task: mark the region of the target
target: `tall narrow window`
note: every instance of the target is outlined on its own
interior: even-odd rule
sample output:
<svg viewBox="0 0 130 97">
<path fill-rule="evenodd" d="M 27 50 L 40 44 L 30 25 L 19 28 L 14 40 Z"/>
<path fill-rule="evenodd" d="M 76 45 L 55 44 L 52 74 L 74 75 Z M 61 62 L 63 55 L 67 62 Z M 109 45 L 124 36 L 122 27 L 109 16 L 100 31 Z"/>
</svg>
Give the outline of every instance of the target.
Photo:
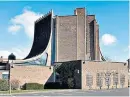
<svg viewBox="0 0 130 97">
<path fill-rule="evenodd" d="M 96 78 L 96 82 L 98 87 L 101 89 L 103 85 L 103 73 L 97 73 Z"/>
<path fill-rule="evenodd" d="M 87 73 L 86 77 L 86 81 L 88 82 L 86 82 L 88 87 L 90 88 L 88 89 L 92 89 L 93 81 L 93 76 L 89 73 Z"/>
<path fill-rule="evenodd" d="M 109 90 L 109 86 L 111 85 L 111 76 L 110 78 L 111 74 L 108 70 L 105 75 L 105 81 L 106 85 L 108 88 Z"/>
<path fill-rule="evenodd" d="M 122 74 L 120 76 L 120 83 L 123 89 L 125 82 L 125 76 L 126 75 Z"/>
<path fill-rule="evenodd" d="M 115 72 L 113 74 L 113 85 L 117 86 L 116 87 L 117 89 L 118 81 L 118 74 L 119 73 Z"/>
<path fill-rule="evenodd" d="M 2 74 L 2 79 L 3 79 L 7 80 L 9 75 L 7 74 Z"/>
</svg>

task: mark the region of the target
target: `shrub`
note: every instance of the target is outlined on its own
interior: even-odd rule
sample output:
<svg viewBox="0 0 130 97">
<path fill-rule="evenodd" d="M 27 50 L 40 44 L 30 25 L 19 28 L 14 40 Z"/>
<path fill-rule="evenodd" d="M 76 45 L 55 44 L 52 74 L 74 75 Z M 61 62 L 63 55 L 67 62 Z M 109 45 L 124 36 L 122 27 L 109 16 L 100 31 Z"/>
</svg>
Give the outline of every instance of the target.
<svg viewBox="0 0 130 97">
<path fill-rule="evenodd" d="M 0 80 L 0 91 L 5 91 L 9 90 L 9 88 L 8 81 L 6 80 Z"/>
<path fill-rule="evenodd" d="M 37 90 L 44 89 L 43 84 L 35 83 L 26 83 L 24 84 L 22 89 L 27 90 Z"/>
<path fill-rule="evenodd" d="M 61 87 L 60 83 L 58 82 L 49 82 L 44 85 L 44 89 L 60 89 Z"/>
<path fill-rule="evenodd" d="M 12 80 L 11 81 L 11 88 L 12 90 L 16 90 L 19 89 L 20 85 L 20 81 L 15 79 L 14 79 Z"/>
<path fill-rule="evenodd" d="M 73 80 L 75 79 L 71 78 L 68 78 L 68 86 L 70 89 L 74 87 L 74 83 Z"/>
</svg>

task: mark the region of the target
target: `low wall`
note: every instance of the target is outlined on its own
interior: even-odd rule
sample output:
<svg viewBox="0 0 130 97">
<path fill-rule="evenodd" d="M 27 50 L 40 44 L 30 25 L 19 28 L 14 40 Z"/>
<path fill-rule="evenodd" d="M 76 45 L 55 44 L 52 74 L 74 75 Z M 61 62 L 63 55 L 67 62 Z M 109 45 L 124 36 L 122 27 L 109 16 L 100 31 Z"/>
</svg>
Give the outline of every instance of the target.
<svg viewBox="0 0 130 97">
<path fill-rule="evenodd" d="M 85 61 L 85 64 L 82 60 L 82 89 L 100 89 L 99 85 L 100 83 L 100 81 L 99 81 L 101 78 L 97 77 L 97 73 L 102 73 L 102 82 L 101 81 L 102 85 L 101 89 L 106 89 L 108 88 L 107 83 L 108 85 L 108 80 L 106 76 L 107 72 L 110 72 L 110 84 L 109 88 L 121 88 L 128 87 L 128 73 L 127 64 L 119 62 L 103 62 L 89 61 Z M 114 75 L 116 71 L 117 72 L 118 78 L 117 77 L 118 81 L 118 84 L 116 85 L 114 84 L 113 73 Z M 124 85 L 122 86 L 121 82 L 122 78 L 121 80 L 122 73 L 125 77 Z M 87 79 L 88 74 L 89 76 Z M 88 79 L 89 77 L 89 81 Z M 93 85 L 90 85 L 91 84 Z"/>
<path fill-rule="evenodd" d="M 26 83 L 37 83 L 44 84 L 49 80 L 53 73 L 53 67 L 47 66 L 39 66 L 31 65 L 27 66 L 19 65 L 20 66 L 15 66 L 12 68 L 11 69 L 11 77 L 10 75 L 11 79 L 11 80 L 15 80 L 15 79 L 20 81 L 20 85 L 22 85 Z M 51 80 L 53 80 L 52 78 Z"/>
</svg>

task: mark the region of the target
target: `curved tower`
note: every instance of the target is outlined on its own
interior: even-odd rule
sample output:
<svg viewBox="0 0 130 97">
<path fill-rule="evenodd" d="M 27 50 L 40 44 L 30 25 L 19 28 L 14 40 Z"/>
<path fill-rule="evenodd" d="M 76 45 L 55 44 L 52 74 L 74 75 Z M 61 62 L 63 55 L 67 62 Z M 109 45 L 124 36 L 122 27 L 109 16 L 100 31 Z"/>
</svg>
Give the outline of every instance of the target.
<svg viewBox="0 0 130 97">
<path fill-rule="evenodd" d="M 23 60 L 15 61 L 16 63 L 29 64 L 43 64 L 49 66 L 50 66 L 52 62 L 51 61 L 52 53 L 51 55 L 52 51 L 52 35 L 53 31 L 52 33 L 53 29 L 53 11 L 50 11 L 50 12 L 43 16 L 37 20 L 35 21 L 34 30 L 34 38 L 32 47 L 30 52 Z M 46 56 L 46 61 L 45 59 Z"/>
</svg>

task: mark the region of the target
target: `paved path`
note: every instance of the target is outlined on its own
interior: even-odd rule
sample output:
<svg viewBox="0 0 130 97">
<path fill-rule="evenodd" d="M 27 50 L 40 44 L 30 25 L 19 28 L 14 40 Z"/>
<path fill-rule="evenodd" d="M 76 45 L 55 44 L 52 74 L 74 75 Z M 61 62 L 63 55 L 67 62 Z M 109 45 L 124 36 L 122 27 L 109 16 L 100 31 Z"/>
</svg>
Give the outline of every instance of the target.
<svg viewBox="0 0 130 97">
<path fill-rule="evenodd" d="M 129 96 L 129 89 L 127 88 L 123 89 L 119 89 L 107 90 L 98 91 L 100 90 L 87 91 L 77 90 L 72 90 L 58 91 L 50 91 L 46 92 L 32 93 L 17 94 L 13 94 L 13 97 L 22 96 Z"/>
</svg>

